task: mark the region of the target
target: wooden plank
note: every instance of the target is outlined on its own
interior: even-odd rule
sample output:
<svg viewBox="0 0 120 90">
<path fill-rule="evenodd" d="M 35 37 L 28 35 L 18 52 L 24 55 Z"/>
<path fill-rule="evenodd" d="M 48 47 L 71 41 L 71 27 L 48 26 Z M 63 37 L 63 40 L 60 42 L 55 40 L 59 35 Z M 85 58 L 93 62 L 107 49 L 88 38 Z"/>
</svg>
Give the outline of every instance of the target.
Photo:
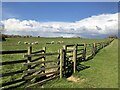
<svg viewBox="0 0 120 90">
<path fill-rule="evenodd" d="M 94 54 L 95 56 L 97 49 L 96 51 L 97 47 L 96 49 L 96 43 L 93 43 L 94 49 Z"/>
<path fill-rule="evenodd" d="M 12 54 L 23 53 L 27 53 L 27 50 L 15 50 L 13 51 L 0 51 L 0 54 Z"/>
<path fill-rule="evenodd" d="M 99 45 L 100 43 L 101 45 L 101 42 L 97 42 L 99 43 L 95 43 Z"/>
<path fill-rule="evenodd" d="M 52 72 L 42 73 L 38 74 L 25 77 L 24 78 L 24 79 L 28 79 L 37 78 L 47 75 L 52 74 L 56 74 L 60 72 L 58 71 L 54 71 Z"/>
<path fill-rule="evenodd" d="M 85 49 L 77 49 L 77 51 L 83 51 Z"/>
<path fill-rule="evenodd" d="M 66 47 L 68 51 L 69 50 L 73 50 L 74 48 L 74 46 L 70 47 Z"/>
<path fill-rule="evenodd" d="M 87 59 L 93 55 L 91 54 L 90 54 L 86 56 L 86 60 Z"/>
<path fill-rule="evenodd" d="M 67 52 L 66 54 L 67 48 L 65 44 L 63 47 L 64 51 L 63 49 L 63 56 L 64 54 L 63 59 L 63 67 L 65 74 L 66 72 L 65 68 L 66 64 L 66 58 Z"/>
<path fill-rule="evenodd" d="M 32 54 L 41 53 L 46 51 L 43 50 L 39 50 L 41 51 L 32 52 Z"/>
<path fill-rule="evenodd" d="M 16 74 L 23 73 L 24 70 L 19 70 L 17 71 L 5 73 L 0 74 L 0 76 L 5 77 L 6 76 L 10 76 Z"/>
<path fill-rule="evenodd" d="M 77 44 L 77 46 L 84 46 L 84 44 Z"/>
<path fill-rule="evenodd" d="M 77 59 L 82 58 L 82 56 L 77 56 Z"/>
<path fill-rule="evenodd" d="M 77 46 L 75 46 L 73 53 L 73 63 L 74 61 L 73 69 L 74 74 L 76 71 L 76 65 L 77 53 Z"/>
<path fill-rule="evenodd" d="M 84 48 L 83 55 L 83 59 L 86 59 L 86 43 L 84 43 Z"/>
<path fill-rule="evenodd" d="M 38 64 L 47 63 L 54 62 L 58 62 L 58 60 L 49 60 L 47 61 L 40 61 L 27 63 L 24 63 L 24 65 L 29 65 Z"/>
<path fill-rule="evenodd" d="M 66 45 L 66 47 L 71 47 L 75 45 L 76 44 L 72 44 L 70 45 Z"/>
<path fill-rule="evenodd" d="M 34 76 L 37 77 L 35 76 L 42 73 L 42 71 L 38 71 L 38 72 L 33 73 L 29 75 L 24 76 L 24 79 L 28 81 L 29 80 L 34 78 Z"/>
<path fill-rule="evenodd" d="M 24 71 L 23 73 L 31 73 L 41 70 L 46 70 L 54 68 L 58 68 L 60 66 L 52 66 L 54 67 L 42 68 L 36 69 L 32 69 L 28 71 Z"/>
<path fill-rule="evenodd" d="M 34 86 L 38 84 L 42 84 L 46 82 L 55 78 L 59 77 L 59 75 L 52 77 L 49 78 L 38 82 L 27 86 L 27 88 L 33 87 Z"/>
<path fill-rule="evenodd" d="M 63 71 L 63 58 L 64 60 L 63 56 L 64 57 L 63 53 L 64 55 L 63 50 L 64 49 L 60 49 L 60 78 L 64 77 L 63 76 L 62 69 Z"/>
<path fill-rule="evenodd" d="M 56 55 L 60 54 L 57 52 L 53 52 L 55 53 L 51 53 L 39 54 L 34 54 L 28 55 L 24 55 L 24 57 L 28 57 L 39 56 L 47 56 Z"/>
<path fill-rule="evenodd" d="M 44 62 L 40 64 L 42 64 L 42 68 L 45 68 L 45 64 L 46 58 L 45 55 L 43 59 L 42 57 L 42 62 Z M 43 47 L 44 52 L 41 53 L 44 54 L 46 53 L 46 47 Z M 45 70 L 42 70 L 43 73 L 45 73 Z"/>
<path fill-rule="evenodd" d="M 29 56 L 32 52 L 32 46 L 28 47 L 28 54 Z M 27 63 L 30 63 L 32 59 L 31 57 L 27 57 Z M 27 69 L 30 70 L 31 69 L 31 65 L 27 65 Z M 29 73 L 28 72 L 28 74 L 29 74 Z"/>
<path fill-rule="evenodd" d="M 66 53 L 70 53 L 74 51 L 72 50 L 67 50 Z"/>
<path fill-rule="evenodd" d="M 39 60 L 45 57 L 43 56 L 41 57 L 36 58 L 32 60 L 30 61 L 33 62 L 34 62 Z"/>
<path fill-rule="evenodd" d="M 23 86 L 26 82 L 27 83 L 26 81 L 22 81 L 14 84 L 9 85 L 9 88 L 8 86 L 8 85 L 7 85 L 3 87 L 1 87 L 1 90 L 11 90 L 21 87 L 19 86 Z"/>
<path fill-rule="evenodd" d="M 22 60 L 10 61 L 0 62 L 0 65 L 8 65 L 12 64 L 23 63 L 27 61 L 27 58 L 26 60 Z"/>
<path fill-rule="evenodd" d="M 82 53 L 78 53 L 77 55 L 83 55 L 83 51 Z"/>
<path fill-rule="evenodd" d="M 67 55 L 68 59 L 69 58 L 73 57 L 73 55 Z"/>
<path fill-rule="evenodd" d="M 0 84 L 0 86 L 4 87 L 5 86 L 6 86 L 20 82 L 24 81 L 25 80 L 21 78 L 16 80 L 8 82 L 7 82 Z"/>
<path fill-rule="evenodd" d="M 32 66 L 31 65 L 31 69 L 33 69 L 41 64 L 37 64 Z"/>
</svg>

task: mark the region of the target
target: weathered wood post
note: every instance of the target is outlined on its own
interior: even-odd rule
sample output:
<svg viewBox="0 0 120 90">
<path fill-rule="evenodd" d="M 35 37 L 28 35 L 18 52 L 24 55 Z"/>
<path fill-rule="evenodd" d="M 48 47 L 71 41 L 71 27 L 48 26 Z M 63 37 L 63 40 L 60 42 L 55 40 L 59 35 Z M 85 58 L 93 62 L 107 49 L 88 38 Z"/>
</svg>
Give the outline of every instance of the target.
<svg viewBox="0 0 120 90">
<path fill-rule="evenodd" d="M 96 49 L 97 51 L 96 47 L 96 43 L 93 43 L 94 45 L 93 44 L 94 48 L 94 56 L 96 53 Z"/>
<path fill-rule="evenodd" d="M 102 43 L 100 41 L 100 50 L 102 47 Z"/>
<path fill-rule="evenodd" d="M 92 54 L 93 58 L 95 55 L 95 51 L 96 47 L 95 43 L 92 43 Z"/>
<path fill-rule="evenodd" d="M 44 57 L 42 59 L 43 63 L 42 64 L 42 68 L 44 69 L 45 67 L 45 62 L 44 61 L 46 60 L 46 56 L 44 55 Z M 46 53 L 46 47 L 43 47 L 43 51 L 42 54 L 44 54 Z M 44 74 L 45 72 L 45 70 L 43 70 L 42 71 Z"/>
<path fill-rule="evenodd" d="M 63 47 L 64 51 L 63 49 L 64 53 L 63 51 L 63 63 L 64 73 L 66 73 L 66 62 L 67 64 L 66 58 L 66 54 L 67 48 L 65 44 Z"/>
<path fill-rule="evenodd" d="M 40 68 L 43 70 L 37 72 L 36 74 L 43 73 L 44 75 L 45 71 L 45 64 L 46 56 L 45 55 L 46 51 L 46 47 L 43 47 L 42 51 L 43 49 L 42 53 L 43 55 L 42 56 L 42 61 L 41 59 L 42 63 Z M 46 75 L 41 76 L 43 77 L 39 77 L 35 78 L 35 80 L 36 82 L 41 80 L 42 79 L 46 78 Z M 41 57 L 41 56 L 40 55 L 40 57 Z"/>
<path fill-rule="evenodd" d="M 102 48 L 104 48 L 104 43 L 102 41 L 101 45 L 102 43 Z"/>
<path fill-rule="evenodd" d="M 63 58 L 64 56 L 63 49 L 60 49 L 60 78 L 64 77 L 63 76 L 63 72 L 62 74 L 63 68 Z"/>
<path fill-rule="evenodd" d="M 59 53 L 58 58 L 59 60 L 57 65 L 60 65 L 60 49 L 58 49 L 58 55 Z M 60 69 L 59 67 L 58 70 Z"/>
<path fill-rule="evenodd" d="M 32 46 L 31 46 L 29 47 L 28 48 L 28 53 L 26 54 L 31 55 L 32 53 Z M 27 63 L 30 63 L 32 59 L 32 57 L 30 56 L 28 56 L 27 61 Z M 30 64 L 29 66 L 28 64 L 27 69 L 30 70 L 31 66 Z"/>
<path fill-rule="evenodd" d="M 92 56 L 94 56 L 94 44 L 92 42 Z"/>
<path fill-rule="evenodd" d="M 102 44 L 102 48 L 104 48 L 103 42 L 100 44 Z"/>
<path fill-rule="evenodd" d="M 86 49 L 87 45 L 88 44 L 84 43 L 84 50 L 83 55 L 84 61 L 86 58 Z"/>
<path fill-rule="evenodd" d="M 30 56 L 28 56 L 32 54 L 32 46 L 30 46 L 29 48 L 28 46 L 27 56 L 28 54 L 27 60 L 26 63 L 30 63 L 32 59 L 32 57 Z M 31 65 L 27 65 L 26 68 L 27 72 L 28 71 L 31 69 Z M 32 73 L 27 73 L 22 76 L 24 78 Z M 31 82 L 31 80 L 26 80 L 27 84 L 30 84 Z"/>
<path fill-rule="evenodd" d="M 75 45 L 73 52 L 73 63 L 74 63 L 73 68 L 74 74 L 76 71 L 76 67 L 77 55 L 77 45 Z"/>
</svg>

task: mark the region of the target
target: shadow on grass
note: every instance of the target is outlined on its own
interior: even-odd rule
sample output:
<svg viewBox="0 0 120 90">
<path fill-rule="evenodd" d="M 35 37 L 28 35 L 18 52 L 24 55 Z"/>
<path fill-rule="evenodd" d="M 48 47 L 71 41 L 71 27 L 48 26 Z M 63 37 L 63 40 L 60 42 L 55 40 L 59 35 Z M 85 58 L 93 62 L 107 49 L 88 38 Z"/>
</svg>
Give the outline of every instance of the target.
<svg viewBox="0 0 120 90">
<path fill-rule="evenodd" d="M 82 70 L 84 70 L 88 68 L 90 68 L 90 66 L 88 66 L 81 64 L 81 62 L 86 61 L 86 60 L 81 57 L 77 59 L 76 65 L 76 69 L 78 72 Z"/>
<path fill-rule="evenodd" d="M 95 53 L 95 55 L 92 54 L 92 55 L 83 60 L 84 61 L 88 61 L 93 59 L 102 48 L 98 49 Z"/>
<path fill-rule="evenodd" d="M 101 49 L 103 48 L 101 48 L 97 50 L 93 56 L 93 54 L 85 59 L 86 58 L 81 57 L 77 58 L 76 67 L 76 71 L 78 71 L 78 72 L 82 70 L 84 70 L 88 68 L 90 68 L 90 66 L 88 66 L 81 64 L 81 62 L 85 62 L 93 59 L 97 54 L 100 50 Z M 73 73 L 73 66 L 74 68 L 73 64 L 74 64 L 72 60 L 69 60 L 69 58 L 66 58 L 66 60 L 64 69 L 65 73 L 64 71 L 64 76 L 67 78 L 71 76 Z"/>
<path fill-rule="evenodd" d="M 70 77 L 73 73 L 73 66 L 74 68 L 72 60 L 67 60 L 65 70 L 64 75 L 66 78 Z M 80 63 L 85 60 L 81 59 L 83 58 L 79 58 L 76 63 L 76 71 L 78 72 L 84 70 L 88 68 L 90 68 L 90 66 L 87 66 Z"/>
</svg>

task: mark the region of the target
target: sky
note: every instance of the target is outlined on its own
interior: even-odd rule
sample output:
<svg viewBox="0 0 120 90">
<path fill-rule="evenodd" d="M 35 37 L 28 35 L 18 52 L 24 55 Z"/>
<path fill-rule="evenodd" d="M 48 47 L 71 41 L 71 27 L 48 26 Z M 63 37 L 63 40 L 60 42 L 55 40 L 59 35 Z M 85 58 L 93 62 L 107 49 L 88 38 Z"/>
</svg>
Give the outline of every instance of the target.
<svg viewBox="0 0 120 90">
<path fill-rule="evenodd" d="M 108 35 L 117 33 L 118 11 L 118 3 L 116 2 L 70 2 L 35 2 L 37 3 L 31 2 L 15 2 L 17 3 L 9 2 L 5 2 L 3 3 L 2 4 L 2 19 L 1 23 L 4 24 L 6 30 L 2 33 L 12 34 L 16 34 L 25 35 L 29 34 L 35 36 L 52 37 L 60 36 L 67 37 L 72 37 L 76 36 L 92 38 L 106 37 Z M 23 33 L 21 32 L 25 31 L 25 33 Z"/>
</svg>

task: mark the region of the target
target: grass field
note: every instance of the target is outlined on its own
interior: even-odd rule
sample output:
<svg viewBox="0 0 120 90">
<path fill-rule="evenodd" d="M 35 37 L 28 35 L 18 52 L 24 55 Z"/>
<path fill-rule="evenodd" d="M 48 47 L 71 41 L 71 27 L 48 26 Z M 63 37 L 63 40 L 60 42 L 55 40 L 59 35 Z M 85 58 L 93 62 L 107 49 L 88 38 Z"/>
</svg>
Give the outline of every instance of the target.
<svg viewBox="0 0 120 90">
<path fill-rule="evenodd" d="M 87 69 L 79 72 L 73 75 L 81 79 L 83 79 L 83 82 L 79 82 L 81 83 L 79 84 L 73 82 L 69 82 L 65 80 L 67 79 L 58 80 L 57 78 L 55 81 L 49 82 L 43 87 L 71 87 L 98 87 L 110 87 L 109 85 L 107 86 L 105 83 L 105 86 L 99 85 L 98 86 L 94 85 L 94 83 L 97 84 L 97 81 L 103 83 L 103 82 L 99 80 L 104 80 L 101 77 L 102 74 L 100 74 L 104 71 L 105 72 L 107 72 L 107 68 L 109 68 L 108 71 L 108 73 L 114 76 L 113 79 L 114 82 L 110 84 L 112 88 L 113 87 L 117 87 L 117 84 L 115 83 L 117 75 L 117 58 L 116 60 L 117 54 L 116 49 L 117 49 L 116 45 L 117 41 L 114 41 L 114 43 L 102 50 L 98 53 L 94 59 L 90 61 L 82 63 L 81 64 L 90 66 L 91 67 Z M 2 50 L 20 50 L 27 49 L 28 45 L 29 46 L 31 45 L 23 44 L 23 43 L 27 41 L 29 42 L 33 42 L 38 41 L 39 43 L 40 44 L 33 45 L 33 51 L 39 50 L 43 48 L 41 47 L 45 47 L 47 48 L 47 52 L 53 52 L 58 51 L 58 49 L 62 48 L 63 45 L 68 44 L 86 43 L 90 43 L 99 42 L 107 41 L 109 39 L 91 39 L 73 38 L 37 38 L 31 37 L 33 38 L 7 38 L 5 42 L 2 43 Z M 24 68 L 22 64 L 17 64 L 15 65 L 9 65 L 3 66 L 1 71 L 2 73 L 12 71 L 20 70 Z M 6 61 L 15 60 L 24 59 L 23 56 L 23 54 L 17 54 L 15 55 L 3 55 L 2 57 L 2 61 Z M 16 79 L 16 78 L 21 76 L 21 74 L 19 75 L 15 75 L 3 78 L 3 82 L 11 81 L 12 80 Z M 45 43 L 50 42 L 52 41 L 56 41 L 54 42 L 60 41 L 64 41 L 64 44 L 47 44 Z M 19 41 L 23 42 L 20 44 L 18 44 L 18 40 Z M 103 73 L 106 77 L 107 78 L 106 74 L 104 73 Z M 94 76 L 99 76 L 95 78 L 94 77 Z M 101 69 L 101 73 L 97 71 L 100 71 Z M 108 57 L 108 55 L 110 56 L 112 57 Z M 91 83 L 89 82 L 93 82 L 93 84 Z M 103 66 L 106 65 L 106 67 Z M 113 72 L 116 71 L 116 73 Z M 108 79 L 107 83 L 109 81 Z M 115 54 L 110 54 L 113 53 Z M 53 57 L 48 57 L 51 58 Z M 112 74 L 114 73 L 115 75 Z M 93 71 L 94 69 L 95 71 Z M 101 67 L 102 66 L 104 67 Z M 105 71 L 104 70 L 105 68 Z M 94 79 L 96 80 L 93 80 Z"/>
<path fill-rule="evenodd" d="M 81 64 L 85 66 L 89 66 L 89 68 L 87 68 L 78 72 L 74 74 L 73 73 L 73 77 L 77 78 L 79 80 L 76 82 L 72 81 L 68 81 L 66 78 L 53 80 L 54 81 L 50 81 L 43 85 L 42 87 L 47 88 L 118 88 L 118 41 L 116 40 L 114 40 L 110 45 L 101 50 L 100 51 L 95 57 L 95 58 L 86 62 L 82 62 Z"/>
</svg>

